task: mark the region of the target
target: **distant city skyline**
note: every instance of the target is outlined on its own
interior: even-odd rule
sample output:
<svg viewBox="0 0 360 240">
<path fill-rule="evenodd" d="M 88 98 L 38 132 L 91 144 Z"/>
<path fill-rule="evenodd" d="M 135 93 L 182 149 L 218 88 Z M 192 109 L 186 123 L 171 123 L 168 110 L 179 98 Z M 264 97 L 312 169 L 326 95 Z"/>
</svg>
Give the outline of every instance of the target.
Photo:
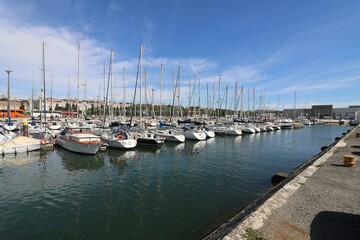
<svg viewBox="0 0 360 240">
<path fill-rule="evenodd" d="M 360 104 L 360 50 L 358 42 L 360 31 L 360 1 L 289 1 L 281 0 L 276 2 L 231 0 L 219 3 L 205 0 L 191 1 L 186 0 L 177 2 L 156 0 L 119 2 L 107 0 L 103 1 L 66 0 L 62 1 L 24 0 L 1 0 L 0 8 L 0 95 L 7 95 L 7 70 L 11 69 L 11 96 L 27 99 L 31 96 L 33 83 L 35 94 L 40 95 L 42 76 L 42 46 L 45 42 L 46 91 L 49 96 L 53 82 L 53 98 L 81 98 L 94 99 L 103 98 L 109 74 L 110 49 L 114 50 L 112 94 L 114 100 L 132 102 L 136 78 L 140 44 L 143 44 L 143 62 L 142 90 L 142 103 L 145 101 L 145 82 L 148 101 L 154 93 L 154 103 L 160 103 L 160 90 L 163 104 L 171 104 L 176 80 L 180 78 L 178 95 L 182 105 L 217 106 L 220 99 L 225 109 L 224 97 L 227 99 L 227 108 L 234 108 L 243 85 L 244 107 L 253 103 L 253 89 L 255 89 L 255 101 L 257 105 L 263 104 L 272 109 L 292 108 L 295 104 L 297 108 L 320 104 L 331 104 L 335 107 L 346 107 Z M 161 63 L 164 67 L 162 84 L 160 69 Z M 179 66 L 181 76 L 177 76 Z M 238 88 L 237 95 L 235 88 L 237 82 Z"/>
</svg>

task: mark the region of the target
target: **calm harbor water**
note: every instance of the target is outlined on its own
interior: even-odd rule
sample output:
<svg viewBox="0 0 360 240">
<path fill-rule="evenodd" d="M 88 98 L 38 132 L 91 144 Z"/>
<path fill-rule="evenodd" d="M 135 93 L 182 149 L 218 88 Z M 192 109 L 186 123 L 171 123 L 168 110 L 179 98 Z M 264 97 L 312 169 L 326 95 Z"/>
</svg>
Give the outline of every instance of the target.
<svg viewBox="0 0 360 240">
<path fill-rule="evenodd" d="M 7 156 L 0 158 L 0 239 L 196 239 L 200 239 L 235 213 L 260 194 L 271 187 L 270 178 L 279 171 L 289 172 L 320 151 L 321 147 L 332 143 L 338 137 L 352 127 L 344 126 L 312 126 L 294 130 L 285 130 L 233 137 L 218 137 L 200 142 L 187 142 L 180 144 L 166 143 L 158 149 L 146 148 L 137 148 L 131 151 L 111 150 L 93 156 L 79 155 L 59 148 L 46 152 L 33 152 L 27 155 Z"/>
</svg>

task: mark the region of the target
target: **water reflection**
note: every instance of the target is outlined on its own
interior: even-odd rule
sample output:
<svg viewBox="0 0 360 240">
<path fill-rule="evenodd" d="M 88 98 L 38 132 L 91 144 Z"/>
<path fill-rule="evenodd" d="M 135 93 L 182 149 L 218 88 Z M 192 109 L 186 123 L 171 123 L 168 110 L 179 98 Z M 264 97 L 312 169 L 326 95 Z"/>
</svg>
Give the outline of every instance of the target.
<svg viewBox="0 0 360 240">
<path fill-rule="evenodd" d="M 173 147 L 175 151 L 180 152 L 184 151 L 185 147 L 185 143 L 179 143 L 175 145 L 173 146 L 175 147 Z"/>
<path fill-rule="evenodd" d="M 210 138 L 206 140 L 206 145 L 209 146 L 210 146 L 215 143 L 215 138 Z"/>
<path fill-rule="evenodd" d="M 95 155 L 88 155 L 75 153 L 62 149 L 58 149 L 56 150 L 62 161 L 63 165 L 68 171 L 89 170 L 95 170 L 100 168 L 104 166 L 104 163 L 103 158 L 104 153 L 98 153 Z"/>
<path fill-rule="evenodd" d="M 158 147 L 158 146 L 153 147 L 155 146 L 138 146 L 135 148 L 139 151 L 137 152 L 149 153 L 153 153 L 158 155 L 163 150 L 161 149 L 165 146 Z"/>
<path fill-rule="evenodd" d="M 139 159 L 138 153 L 136 151 L 132 150 L 122 151 L 109 149 L 108 152 L 109 159 L 110 163 L 114 164 L 115 165 L 121 166 L 125 165 L 127 160 L 135 160 Z"/>
<path fill-rule="evenodd" d="M 7 165 L 17 165 L 15 166 L 25 165 L 38 160 L 41 160 L 45 154 L 44 152 L 40 151 L 36 151 L 27 153 L 26 152 L 15 154 L 10 154 L 3 156 L 0 160 L 0 167 Z"/>
<path fill-rule="evenodd" d="M 185 151 L 190 153 L 193 154 L 198 153 L 203 149 L 204 149 L 206 145 L 206 141 L 187 141 L 185 145 Z"/>
<path fill-rule="evenodd" d="M 235 144 L 240 144 L 242 139 L 242 136 L 236 136 L 233 140 Z"/>
<path fill-rule="evenodd" d="M 113 150 L 93 156 L 76 154 L 62 149 L 56 149 L 45 154 L 35 152 L 24 156 L 24 159 L 34 156 L 34 162 L 20 166 L 0 166 L 0 207 L 3 221 L 0 221 L 0 235 L 12 239 L 45 239 L 49 238 L 68 239 L 191 239 L 198 239 L 233 213 L 234 209 L 239 209 L 271 186 L 269 180 L 273 174 L 279 171 L 290 171 L 318 151 L 321 146 L 330 144 L 342 131 L 330 134 L 330 127 L 322 131 L 312 128 L 308 134 L 305 129 L 298 131 L 280 131 L 235 137 L 226 136 L 199 142 L 186 141 L 182 144 L 166 144 L 159 149 L 144 148 L 127 151 Z M 21 161 L 20 155 L 0 158 L 0 164 L 10 157 Z M 79 170 L 77 169 L 90 169 L 94 171 Z"/>
</svg>

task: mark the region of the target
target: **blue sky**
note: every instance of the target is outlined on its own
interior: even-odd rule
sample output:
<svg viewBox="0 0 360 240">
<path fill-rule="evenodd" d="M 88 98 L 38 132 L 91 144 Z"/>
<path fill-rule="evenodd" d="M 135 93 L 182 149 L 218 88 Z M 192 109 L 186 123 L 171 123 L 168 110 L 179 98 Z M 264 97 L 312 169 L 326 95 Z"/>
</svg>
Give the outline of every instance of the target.
<svg viewBox="0 0 360 240">
<path fill-rule="evenodd" d="M 189 106 L 189 91 L 194 85 L 195 73 L 200 81 L 200 95 L 197 86 L 192 104 L 198 104 L 199 94 L 201 106 L 217 104 L 218 94 L 218 82 L 220 74 L 220 97 L 225 108 L 224 96 L 228 85 L 227 108 L 234 108 L 235 82 L 244 89 L 244 106 L 253 106 L 254 88 L 256 108 L 262 103 L 268 108 L 292 108 L 296 97 L 296 107 L 309 107 L 314 104 L 332 104 L 336 107 L 346 107 L 350 105 L 360 105 L 360 1 L 289 1 L 285 0 L 271 1 L 239 1 L 235 0 L 217 1 L 159 1 L 133 1 L 37 0 L 0 0 L 0 67 L 1 73 L 0 94 L 7 96 L 7 69 L 11 69 L 11 96 L 19 98 L 31 97 L 33 78 L 36 96 L 40 91 L 42 56 L 42 43 L 45 42 L 46 83 L 47 95 L 51 95 L 50 88 L 53 81 L 52 95 L 58 98 L 77 97 L 77 68 L 78 38 L 80 34 L 80 79 L 79 98 L 95 99 L 104 97 L 104 62 L 108 68 L 110 49 L 114 49 L 113 86 L 113 99 L 120 102 L 124 98 L 131 103 L 136 76 L 140 43 L 143 43 L 143 67 L 147 71 L 148 92 L 154 89 L 154 103 L 160 102 L 160 64 L 164 65 L 164 77 L 162 87 L 162 100 L 166 105 L 172 102 L 173 71 L 176 79 L 178 67 L 181 67 L 180 94 L 181 105 Z M 124 84 L 123 69 L 126 68 L 126 80 Z"/>
</svg>

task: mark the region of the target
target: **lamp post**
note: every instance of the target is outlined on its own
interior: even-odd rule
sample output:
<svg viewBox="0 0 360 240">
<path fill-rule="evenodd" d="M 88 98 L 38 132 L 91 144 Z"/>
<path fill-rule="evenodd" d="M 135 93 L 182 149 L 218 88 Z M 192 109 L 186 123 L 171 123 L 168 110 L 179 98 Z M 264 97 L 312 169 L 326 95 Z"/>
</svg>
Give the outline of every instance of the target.
<svg viewBox="0 0 360 240">
<path fill-rule="evenodd" d="M 11 111 L 10 104 L 10 73 L 13 71 L 9 69 L 10 70 L 5 70 L 5 71 L 8 75 L 8 123 L 9 127 L 11 124 L 10 119 L 11 121 L 10 115 Z"/>
</svg>

